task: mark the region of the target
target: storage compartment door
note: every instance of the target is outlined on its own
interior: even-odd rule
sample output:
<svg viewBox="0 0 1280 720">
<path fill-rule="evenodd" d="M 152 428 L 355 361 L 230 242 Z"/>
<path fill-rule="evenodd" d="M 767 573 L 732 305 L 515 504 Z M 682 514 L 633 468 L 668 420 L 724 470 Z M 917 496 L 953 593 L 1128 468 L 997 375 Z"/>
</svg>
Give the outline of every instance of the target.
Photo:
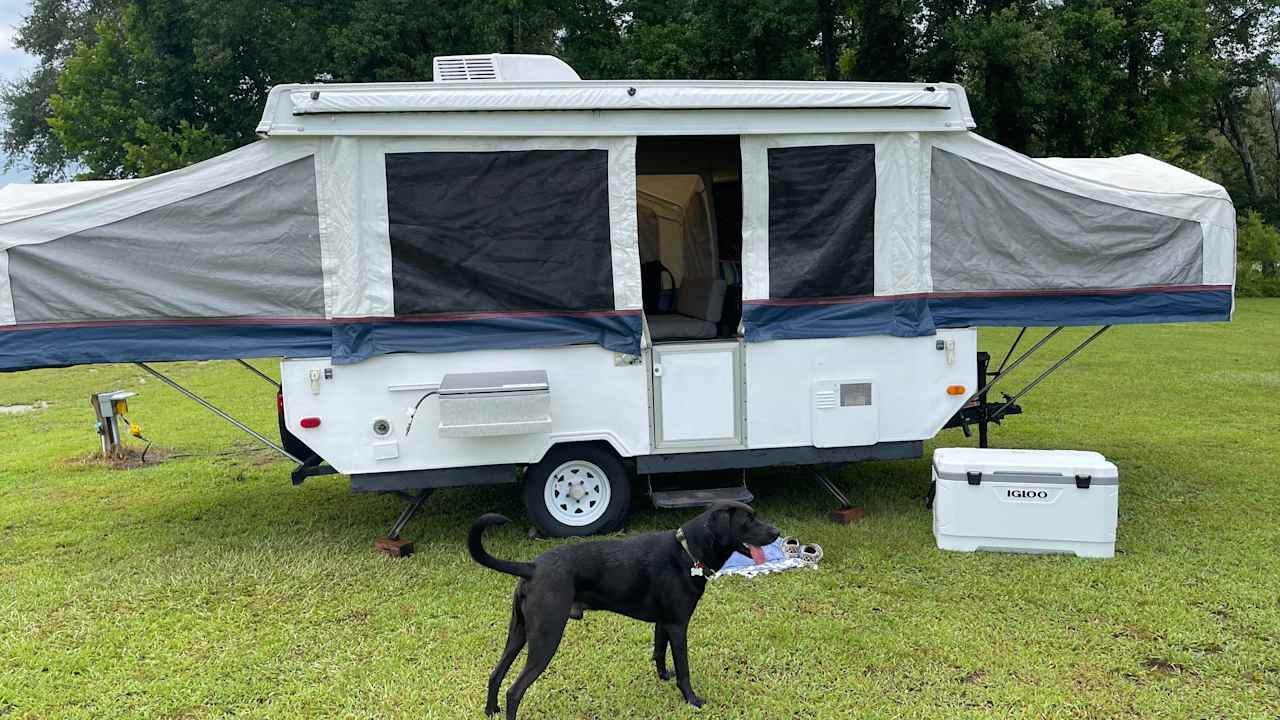
<svg viewBox="0 0 1280 720">
<path fill-rule="evenodd" d="M 736 341 L 654 347 L 653 352 L 653 408 L 656 447 L 661 450 L 686 449 L 718 449 L 742 447 L 741 377 L 740 346 Z"/>
</svg>

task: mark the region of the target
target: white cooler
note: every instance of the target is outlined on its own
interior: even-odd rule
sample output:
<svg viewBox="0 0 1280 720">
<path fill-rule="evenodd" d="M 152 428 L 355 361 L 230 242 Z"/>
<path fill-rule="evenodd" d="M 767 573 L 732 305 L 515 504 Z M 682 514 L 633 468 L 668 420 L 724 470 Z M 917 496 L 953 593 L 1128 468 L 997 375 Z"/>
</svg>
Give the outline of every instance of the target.
<svg viewBox="0 0 1280 720">
<path fill-rule="evenodd" d="M 1078 451 L 940 448 L 933 453 L 933 530 L 939 549 L 970 552 L 980 550 L 1041 553 L 1072 553 L 1081 557 L 1105 558 L 1114 556 L 1119 490 L 1117 467 L 1098 453 Z"/>
</svg>

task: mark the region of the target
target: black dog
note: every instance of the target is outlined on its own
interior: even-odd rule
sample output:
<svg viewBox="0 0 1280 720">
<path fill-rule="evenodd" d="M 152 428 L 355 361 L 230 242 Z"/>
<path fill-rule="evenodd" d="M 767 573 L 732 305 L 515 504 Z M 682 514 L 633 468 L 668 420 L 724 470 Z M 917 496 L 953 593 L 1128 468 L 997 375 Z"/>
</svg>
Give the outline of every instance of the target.
<svg viewBox="0 0 1280 720">
<path fill-rule="evenodd" d="M 526 665 L 507 692 L 507 719 L 513 720 L 524 693 L 547 667 L 559 645 L 568 619 L 585 609 L 610 611 L 655 624 L 653 657 L 660 680 L 671 678 L 666 668 L 666 647 L 670 643 L 679 688 L 688 703 L 699 708 L 704 703 L 691 688 L 687 650 L 687 627 L 707 583 L 736 550 L 750 555 L 757 564 L 764 562 L 761 548 L 778 538 L 778 530 L 757 520 L 749 505 L 727 502 L 716 504 L 675 531 L 650 533 L 622 540 L 608 540 L 568 545 L 548 550 L 530 563 L 495 559 L 482 546 L 481 537 L 485 528 L 510 522 L 506 517 L 490 513 L 479 518 L 470 530 L 468 547 L 473 560 L 486 567 L 522 578 L 515 589 L 506 647 L 489 680 L 486 714 L 498 714 L 497 696 L 500 684 L 520 650 L 528 643 Z"/>
</svg>

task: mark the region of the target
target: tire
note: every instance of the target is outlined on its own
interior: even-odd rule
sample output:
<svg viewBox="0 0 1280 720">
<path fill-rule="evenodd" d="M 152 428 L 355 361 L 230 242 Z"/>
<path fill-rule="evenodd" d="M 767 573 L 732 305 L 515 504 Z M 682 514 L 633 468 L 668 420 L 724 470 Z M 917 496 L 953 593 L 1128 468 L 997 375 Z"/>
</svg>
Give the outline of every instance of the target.
<svg viewBox="0 0 1280 720">
<path fill-rule="evenodd" d="M 281 445 L 289 453 L 300 460 L 304 461 L 315 454 L 306 444 L 289 431 L 284 420 L 281 416 L 278 421 Z"/>
<path fill-rule="evenodd" d="M 304 462 L 315 454 L 305 443 L 289 431 L 285 422 L 282 392 L 277 391 L 276 400 L 278 427 L 281 446 L 285 451 Z"/>
<path fill-rule="evenodd" d="M 629 512 L 631 496 L 631 480 L 624 465 L 613 449 L 593 444 L 554 446 L 541 461 L 529 467 L 524 482 L 524 500 L 528 517 L 545 537 L 583 536 L 614 531 L 622 526 Z"/>
</svg>

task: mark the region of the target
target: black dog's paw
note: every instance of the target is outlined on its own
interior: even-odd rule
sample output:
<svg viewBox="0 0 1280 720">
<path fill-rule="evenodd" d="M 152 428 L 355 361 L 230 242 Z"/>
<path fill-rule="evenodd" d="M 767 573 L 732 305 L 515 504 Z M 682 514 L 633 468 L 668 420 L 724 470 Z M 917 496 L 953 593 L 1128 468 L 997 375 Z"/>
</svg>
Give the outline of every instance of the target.
<svg viewBox="0 0 1280 720">
<path fill-rule="evenodd" d="M 667 670 L 658 670 L 657 673 L 659 680 L 663 681 L 667 681 L 671 680 L 673 676 L 671 672 Z"/>
<path fill-rule="evenodd" d="M 702 708 L 704 704 L 704 701 L 696 695 L 686 698 L 686 702 L 690 705 L 696 708 Z"/>
<path fill-rule="evenodd" d="M 491 717 L 497 715 L 501 713 L 500 707 L 496 705 L 492 705 L 486 706 L 485 713 L 487 717 Z"/>
</svg>

